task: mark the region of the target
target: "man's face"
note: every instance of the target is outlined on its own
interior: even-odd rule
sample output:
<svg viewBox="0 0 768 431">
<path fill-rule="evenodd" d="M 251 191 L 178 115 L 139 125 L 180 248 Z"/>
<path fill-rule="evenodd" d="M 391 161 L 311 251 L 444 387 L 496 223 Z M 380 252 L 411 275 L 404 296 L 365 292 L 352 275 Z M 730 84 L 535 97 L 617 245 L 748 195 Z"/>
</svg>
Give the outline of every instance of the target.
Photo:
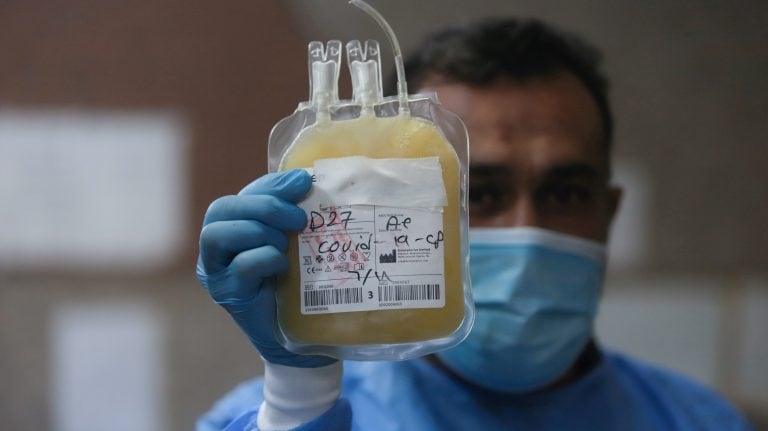
<svg viewBox="0 0 768 431">
<path fill-rule="evenodd" d="M 604 242 L 620 198 L 620 190 L 608 186 L 609 170 L 605 152 L 601 144 L 601 122 L 596 104 L 582 84 L 569 72 L 520 83 L 502 82 L 480 88 L 458 83 L 438 83 L 424 86 L 423 90 L 436 92 L 443 105 L 460 116 L 467 125 L 470 141 L 470 183 L 469 202 L 470 224 L 474 227 L 539 227 Z"/>
</svg>

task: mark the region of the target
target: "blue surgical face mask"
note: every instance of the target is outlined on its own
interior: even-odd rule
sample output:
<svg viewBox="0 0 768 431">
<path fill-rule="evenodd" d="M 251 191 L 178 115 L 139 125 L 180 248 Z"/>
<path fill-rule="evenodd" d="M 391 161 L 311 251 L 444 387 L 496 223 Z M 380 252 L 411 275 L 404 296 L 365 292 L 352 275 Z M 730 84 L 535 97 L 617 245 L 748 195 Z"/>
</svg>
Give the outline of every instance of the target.
<svg viewBox="0 0 768 431">
<path fill-rule="evenodd" d="M 508 393 L 522 393 L 542 388 L 563 375 L 576 360 L 591 336 L 604 274 L 605 248 L 602 244 L 575 237 L 536 228 L 481 228 L 470 230 L 470 266 L 476 310 L 475 324 L 467 339 L 454 348 L 437 354 L 443 363 L 466 380 L 487 388 Z"/>
</svg>

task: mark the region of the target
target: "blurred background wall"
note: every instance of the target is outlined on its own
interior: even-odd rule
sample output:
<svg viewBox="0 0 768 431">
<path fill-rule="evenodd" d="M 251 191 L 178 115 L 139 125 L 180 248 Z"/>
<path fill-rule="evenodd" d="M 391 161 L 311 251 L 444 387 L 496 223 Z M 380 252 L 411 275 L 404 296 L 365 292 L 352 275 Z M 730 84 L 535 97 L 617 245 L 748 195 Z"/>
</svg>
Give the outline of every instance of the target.
<svg viewBox="0 0 768 431">
<path fill-rule="evenodd" d="M 193 277 L 197 236 L 204 209 L 215 197 L 233 193 L 266 170 L 266 142 L 271 126 L 307 97 L 306 44 L 311 40 L 385 38 L 370 20 L 344 1 L 276 0 L 209 2 L 199 0 L 0 2 L 0 382 L 0 415 L 5 430 L 187 430 L 211 403 L 237 382 L 262 372 L 258 357 L 225 314 L 210 302 Z M 586 36 L 604 51 L 617 120 L 616 181 L 626 186 L 626 202 L 614 231 L 609 279 L 597 329 L 603 343 L 686 373 L 716 388 L 747 413 L 759 428 L 768 429 L 768 185 L 768 2 L 729 2 L 533 1 L 371 1 L 390 21 L 406 51 L 431 29 L 504 14 L 539 17 Z"/>
</svg>

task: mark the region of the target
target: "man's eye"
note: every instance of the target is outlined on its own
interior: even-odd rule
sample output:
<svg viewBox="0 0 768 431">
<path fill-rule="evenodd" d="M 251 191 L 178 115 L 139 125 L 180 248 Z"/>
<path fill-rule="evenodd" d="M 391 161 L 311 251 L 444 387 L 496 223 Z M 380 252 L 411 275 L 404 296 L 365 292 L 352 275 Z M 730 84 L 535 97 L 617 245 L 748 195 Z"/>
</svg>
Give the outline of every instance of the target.
<svg viewBox="0 0 768 431">
<path fill-rule="evenodd" d="M 553 210 L 563 210 L 580 209 L 591 205 L 594 195 L 592 189 L 584 185 L 572 184 L 561 184 L 557 185 L 552 185 L 545 188 L 541 191 L 539 202 L 548 209 Z"/>
<path fill-rule="evenodd" d="M 476 185 L 470 184 L 469 191 L 469 205 L 470 213 L 476 215 L 490 215 L 501 210 L 509 200 L 508 194 L 500 186 L 488 184 L 480 185 Z"/>
</svg>

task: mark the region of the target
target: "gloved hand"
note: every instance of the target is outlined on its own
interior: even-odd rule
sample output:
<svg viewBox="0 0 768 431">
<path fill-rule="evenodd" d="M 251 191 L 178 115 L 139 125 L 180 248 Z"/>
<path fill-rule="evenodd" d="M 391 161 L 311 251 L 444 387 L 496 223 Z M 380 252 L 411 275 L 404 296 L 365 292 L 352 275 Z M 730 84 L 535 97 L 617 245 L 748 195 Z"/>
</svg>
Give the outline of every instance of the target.
<svg viewBox="0 0 768 431">
<path fill-rule="evenodd" d="M 299 355 L 289 352 L 276 341 L 275 334 L 275 287 L 271 277 L 288 269 L 288 259 L 284 253 L 289 242 L 284 232 L 301 230 L 307 221 L 304 211 L 295 205 L 311 189 L 311 176 L 305 171 L 298 169 L 286 172 L 267 174 L 248 185 L 235 196 L 225 196 L 213 202 L 206 213 L 200 238 L 200 252 L 197 265 L 197 278 L 216 303 L 222 306 L 234 319 L 266 361 L 287 366 L 307 368 L 324 366 L 333 363 L 335 359 L 323 356 Z"/>
</svg>

